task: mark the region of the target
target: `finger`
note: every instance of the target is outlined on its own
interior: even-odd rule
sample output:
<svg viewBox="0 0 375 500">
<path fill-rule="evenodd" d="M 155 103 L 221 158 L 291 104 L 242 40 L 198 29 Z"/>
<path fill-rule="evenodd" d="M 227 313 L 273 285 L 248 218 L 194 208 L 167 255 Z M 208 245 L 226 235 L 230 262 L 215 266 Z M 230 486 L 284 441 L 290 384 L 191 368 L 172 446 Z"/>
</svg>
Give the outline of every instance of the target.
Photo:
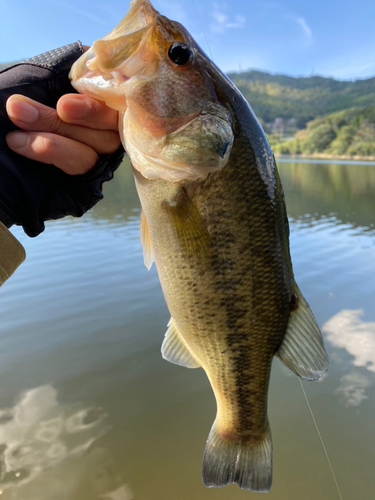
<svg viewBox="0 0 375 500">
<path fill-rule="evenodd" d="M 68 138 L 50 133 L 13 131 L 6 136 L 6 141 L 10 149 L 19 154 L 33 160 L 48 164 L 52 164 L 59 168 L 68 174 L 73 175 L 85 174 L 95 165 L 98 160 L 98 156 L 92 148 L 86 145 Z"/>
<path fill-rule="evenodd" d="M 64 122 L 72 124 L 79 125 L 101 130 L 109 130 L 118 131 L 118 112 L 113 109 L 108 107 L 105 103 L 86 96 L 75 94 L 66 94 L 60 98 L 57 104 L 57 112 L 59 116 Z"/>
<path fill-rule="evenodd" d="M 99 154 L 109 154 L 113 153 L 118 149 L 120 142 L 118 133 L 112 130 L 97 130 L 83 126 L 67 124 L 61 120 L 55 110 L 38 102 L 21 95 L 13 95 L 7 101 L 6 106 L 7 112 L 12 122 L 22 129 L 29 131 L 47 132 L 63 136 L 90 146 L 93 149 Z"/>
</svg>

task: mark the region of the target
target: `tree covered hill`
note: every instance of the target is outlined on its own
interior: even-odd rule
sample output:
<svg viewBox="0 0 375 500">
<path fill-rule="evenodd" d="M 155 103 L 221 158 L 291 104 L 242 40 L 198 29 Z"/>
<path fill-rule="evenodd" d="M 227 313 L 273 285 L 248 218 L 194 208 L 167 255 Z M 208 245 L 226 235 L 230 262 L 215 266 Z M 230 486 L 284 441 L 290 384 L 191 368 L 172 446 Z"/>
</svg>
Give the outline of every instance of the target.
<svg viewBox="0 0 375 500">
<path fill-rule="evenodd" d="M 293 139 L 288 141 L 279 141 L 278 137 L 270 135 L 269 140 L 272 148 L 275 153 L 296 155 L 294 154 L 304 154 L 308 155 L 321 154 L 340 156 L 354 156 L 371 157 L 375 156 L 375 105 L 370 107 L 352 108 L 327 115 L 323 117 L 316 118 L 308 123 L 306 129 L 297 131 Z"/>
<path fill-rule="evenodd" d="M 319 76 L 301 77 L 294 77 L 282 75 L 274 75 L 259 71 L 252 70 L 247 72 L 237 73 L 229 73 L 229 77 L 241 91 L 250 104 L 258 118 L 264 123 L 272 122 L 279 117 L 285 120 L 295 119 L 297 128 L 304 128 L 307 122 L 319 116 L 354 107 L 372 106 L 375 102 L 375 78 L 350 81 L 342 81 Z"/>
</svg>

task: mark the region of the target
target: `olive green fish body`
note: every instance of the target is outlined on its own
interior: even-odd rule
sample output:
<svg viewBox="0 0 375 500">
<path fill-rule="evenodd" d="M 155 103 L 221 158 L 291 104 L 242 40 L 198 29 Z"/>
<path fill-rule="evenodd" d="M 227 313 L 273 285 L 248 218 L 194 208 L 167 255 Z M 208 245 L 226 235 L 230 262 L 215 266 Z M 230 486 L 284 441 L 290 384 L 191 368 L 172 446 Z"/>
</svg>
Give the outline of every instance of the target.
<svg viewBox="0 0 375 500">
<path fill-rule="evenodd" d="M 200 184 L 177 185 L 166 181 L 141 179 L 141 175 L 136 172 L 137 186 L 150 231 L 158 273 L 169 309 L 181 335 L 189 346 L 194 356 L 207 373 L 219 404 L 219 419 L 223 426 L 223 432 L 246 436 L 253 431 L 262 431 L 266 425 L 267 393 L 271 361 L 282 341 L 288 320 L 292 295 L 292 277 L 290 271 L 289 255 L 284 253 L 282 238 L 287 238 L 285 220 L 277 205 L 282 203 L 282 193 L 275 188 L 275 200 L 271 200 L 256 163 L 256 151 L 238 123 L 238 135 L 235 139 L 229 162 L 220 172 L 212 174 Z M 189 205 L 196 213 L 197 219 L 193 221 L 207 238 L 207 246 L 196 249 L 189 241 L 186 248 L 177 226 L 185 224 L 185 205 Z"/>
<path fill-rule="evenodd" d="M 209 59 L 183 27 L 159 14 L 147 0 L 134 1 L 128 14 L 110 34 L 98 41 L 71 69 L 72 84 L 81 92 L 102 100 L 120 112 L 120 128 L 123 144 L 131 160 L 142 206 L 141 233 L 145 263 L 148 268 L 155 262 L 171 318 L 162 347 L 162 356 L 173 363 L 192 368 L 202 367 L 209 378 L 217 403 L 217 415 L 206 444 L 203 462 L 203 483 L 214 488 L 235 482 L 242 488 L 255 491 L 269 491 L 272 480 L 272 444 L 267 415 L 267 396 L 272 361 L 274 354 L 298 376 L 313 381 L 325 373 L 328 363 L 321 334 L 309 307 L 294 280 L 289 249 L 289 232 L 283 193 L 274 158 L 260 124 L 243 96 Z"/>
</svg>

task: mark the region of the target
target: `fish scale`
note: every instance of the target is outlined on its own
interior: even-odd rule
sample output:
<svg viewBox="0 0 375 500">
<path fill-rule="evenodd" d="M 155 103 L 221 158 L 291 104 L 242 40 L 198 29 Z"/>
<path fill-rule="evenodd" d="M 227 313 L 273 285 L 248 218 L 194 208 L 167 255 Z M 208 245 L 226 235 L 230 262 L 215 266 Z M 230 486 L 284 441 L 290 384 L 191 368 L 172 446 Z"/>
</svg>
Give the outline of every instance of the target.
<svg viewBox="0 0 375 500">
<path fill-rule="evenodd" d="M 142 206 L 148 220 L 151 238 L 156 243 L 155 260 L 170 312 L 178 325 L 180 333 L 191 346 L 207 373 L 219 404 L 219 414 L 222 407 L 228 407 L 225 413 L 231 416 L 223 421 L 222 426 L 229 429 L 231 434 L 251 433 L 255 430 L 264 429 L 266 420 L 266 403 L 270 366 L 273 355 L 280 345 L 286 328 L 292 291 L 291 276 L 286 284 L 280 271 L 286 266 L 282 252 L 266 251 L 270 239 L 275 240 L 275 209 L 262 182 L 264 198 L 259 195 L 259 175 L 256 165 L 249 165 L 249 159 L 241 154 L 250 145 L 239 142 L 233 146 L 231 157 L 225 169 L 213 175 L 194 197 L 194 201 L 211 237 L 212 257 L 197 260 L 195 256 L 191 256 L 191 266 L 185 266 L 189 259 L 181 253 L 179 241 L 172 227 L 160 237 L 160 226 L 165 228 L 170 222 L 167 214 L 154 225 L 152 215 L 159 210 L 165 200 L 176 198 L 176 185 L 168 194 L 169 185 L 163 181 L 152 181 L 163 183 L 165 187 L 153 187 L 154 199 L 146 198 L 143 194 L 143 184 L 138 183 Z M 228 350 L 231 354 L 226 361 L 225 371 L 233 376 L 217 377 L 214 367 L 217 363 L 217 351 Z M 230 202 L 222 197 L 223 187 L 232 194 Z M 199 350 L 208 336 L 212 341 L 205 348 L 203 353 Z M 199 297 L 189 283 L 199 283 Z M 207 317 L 215 320 L 213 325 L 207 325 L 203 320 Z M 208 306 L 202 305 L 204 296 L 210 298 Z M 200 325 L 199 331 L 193 327 L 197 317 Z M 258 354 L 263 351 L 265 360 L 261 362 Z M 259 384 L 259 377 L 263 373 L 263 383 Z M 247 248 L 242 252 L 238 252 L 238 248 Z M 278 297 L 283 284 L 282 297 Z M 233 406 L 233 393 L 237 404 Z M 239 427 L 232 427 L 235 421 Z M 265 210 L 265 202 L 270 206 Z M 270 343 L 270 337 L 275 339 Z"/>
<path fill-rule="evenodd" d="M 120 112 L 119 129 L 123 144 L 130 158 L 142 207 L 141 234 L 145 263 L 148 268 L 155 262 L 162 288 L 171 316 L 162 347 L 162 356 L 173 363 L 191 368 L 201 367 L 206 373 L 217 401 L 217 414 L 206 444 L 203 460 L 203 483 L 209 487 L 218 487 L 233 483 L 251 491 L 269 491 L 272 481 L 272 443 L 267 414 L 268 389 L 272 360 L 275 355 L 299 377 L 309 380 L 319 379 L 327 370 L 328 362 L 319 328 L 294 279 L 289 249 L 289 232 L 284 197 L 275 161 L 262 128 L 247 102 L 233 84 L 207 57 L 183 26 L 160 15 L 147 0 L 136 0 L 125 17 L 113 31 L 95 43 L 74 65 L 71 72 L 72 84 L 78 91 L 99 99 Z"/>
</svg>

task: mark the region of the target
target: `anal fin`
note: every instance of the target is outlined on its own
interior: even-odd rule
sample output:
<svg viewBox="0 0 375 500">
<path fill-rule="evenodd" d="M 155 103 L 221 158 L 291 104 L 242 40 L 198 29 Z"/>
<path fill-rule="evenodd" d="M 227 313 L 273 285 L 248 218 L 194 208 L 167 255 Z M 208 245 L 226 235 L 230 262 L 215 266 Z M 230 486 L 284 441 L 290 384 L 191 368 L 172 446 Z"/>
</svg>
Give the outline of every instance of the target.
<svg viewBox="0 0 375 500">
<path fill-rule="evenodd" d="M 172 317 L 168 324 L 168 328 L 165 335 L 161 350 L 163 358 L 172 363 L 189 368 L 195 368 L 200 367 L 199 363 L 195 359 L 189 350 L 185 342 L 178 331 Z"/>
<path fill-rule="evenodd" d="M 154 261 L 154 256 L 151 238 L 147 221 L 146 217 L 143 210 L 141 211 L 140 230 L 140 237 L 142 245 L 143 250 L 144 264 L 149 271 Z"/>
<path fill-rule="evenodd" d="M 307 303 L 297 285 L 294 282 L 293 292 L 297 299 L 297 308 L 291 312 L 287 329 L 283 342 L 275 355 L 280 359 L 282 363 L 297 375 L 303 379 L 312 381 L 320 378 L 324 375 L 328 368 L 328 357 L 324 347 L 322 335 L 315 319 Z"/>
</svg>

